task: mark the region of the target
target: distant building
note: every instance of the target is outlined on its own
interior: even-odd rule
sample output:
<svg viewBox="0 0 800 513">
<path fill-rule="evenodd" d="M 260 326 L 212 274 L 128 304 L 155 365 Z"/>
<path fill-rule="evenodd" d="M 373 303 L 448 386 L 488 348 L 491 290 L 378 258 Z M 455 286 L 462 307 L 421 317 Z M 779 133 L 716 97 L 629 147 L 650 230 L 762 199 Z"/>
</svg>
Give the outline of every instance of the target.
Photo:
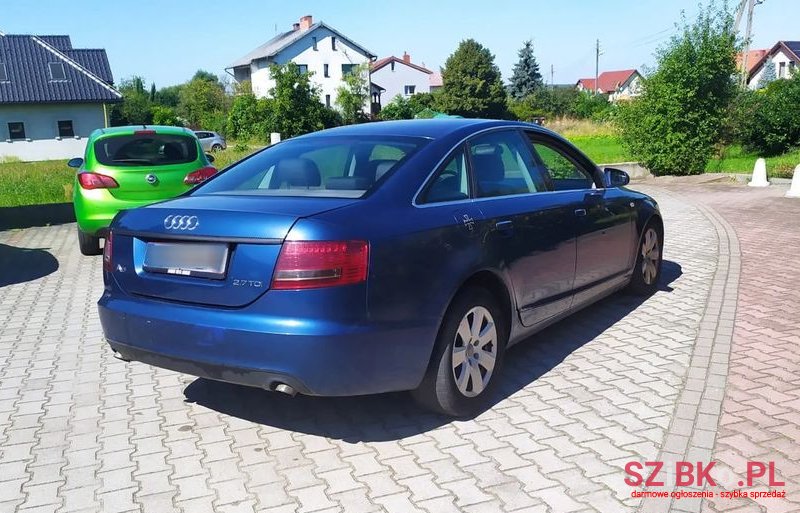
<svg viewBox="0 0 800 513">
<path fill-rule="evenodd" d="M 582 78 L 574 86 L 580 91 L 584 91 L 597 92 L 608 95 L 611 102 L 628 99 L 639 95 L 641 91 L 641 84 L 642 76 L 636 69 L 629 69 L 628 70 L 608 71 L 601 73 L 598 78 L 596 87 L 594 78 Z"/>
<path fill-rule="evenodd" d="M 122 100 L 122 95 L 113 87 L 113 78 L 105 49 L 73 49 L 69 35 L 38 36 L 34 35 L 13 35 L 0 33 L 0 157 L 15 157 L 25 161 L 61 159 L 84 155 L 85 139 L 93 130 L 108 126 L 110 105 Z"/>
<path fill-rule="evenodd" d="M 381 95 L 383 104 L 389 103 L 398 95 L 408 98 L 414 94 L 430 92 L 430 78 L 433 72 L 425 67 L 412 63 L 409 53 L 404 53 L 402 58 L 391 56 L 377 60 L 371 65 L 371 81 L 384 90 Z"/>
<path fill-rule="evenodd" d="M 750 89 L 757 89 L 764 70 L 768 62 L 772 62 L 775 67 L 775 75 L 777 79 L 791 78 L 794 74 L 800 65 L 800 41 L 779 41 L 770 49 L 763 54 L 751 67 L 748 59 L 748 66 L 749 70 L 747 84 Z"/>
<path fill-rule="evenodd" d="M 270 75 L 269 66 L 273 64 L 283 64 L 294 62 L 304 71 L 314 72 L 311 81 L 319 86 L 320 101 L 328 106 L 333 106 L 337 96 L 336 90 L 342 85 L 342 77 L 360 65 L 366 64 L 375 59 L 375 55 L 337 30 L 322 22 L 314 23 L 311 15 L 300 18 L 299 23 L 294 23 L 291 30 L 279 34 L 234 62 L 227 68 L 237 82 L 249 80 L 254 94 L 259 97 L 266 97 L 274 86 L 274 81 Z M 363 71 L 369 80 L 369 69 Z"/>
<path fill-rule="evenodd" d="M 443 83 L 442 74 L 439 72 L 433 72 L 429 77 L 430 93 L 442 87 Z"/>
</svg>

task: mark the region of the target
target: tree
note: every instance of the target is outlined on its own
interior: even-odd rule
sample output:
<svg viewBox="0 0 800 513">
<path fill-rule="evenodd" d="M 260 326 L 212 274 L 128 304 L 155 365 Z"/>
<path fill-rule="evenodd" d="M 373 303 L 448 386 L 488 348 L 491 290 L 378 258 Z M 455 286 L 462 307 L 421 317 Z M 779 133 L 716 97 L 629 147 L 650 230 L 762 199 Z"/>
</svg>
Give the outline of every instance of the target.
<svg viewBox="0 0 800 513">
<path fill-rule="evenodd" d="M 392 120 L 413 119 L 415 114 L 415 113 L 410 104 L 410 100 L 399 94 L 393 98 L 392 101 L 382 108 L 379 114 L 379 118 L 383 120 Z"/>
<path fill-rule="evenodd" d="M 696 21 L 690 25 L 684 19 L 681 33 L 673 37 L 669 43 L 657 53 L 657 70 L 644 80 L 642 95 L 621 107 L 617 112 L 624 142 L 634 156 L 655 175 L 674 174 L 702 174 L 714 150 L 715 143 L 720 139 L 728 106 L 736 91 L 734 80 L 736 69 L 735 57 L 737 49 L 732 17 L 725 10 L 717 10 L 713 2 L 707 7 L 701 9 Z"/>
<path fill-rule="evenodd" d="M 270 90 L 271 100 L 271 110 L 274 120 L 271 131 L 279 132 L 284 139 L 325 128 L 330 116 L 325 110 L 324 106 L 319 100 L 318 92 L 310 80 L 311 73 L 301 72 L 295 63 L 291 62 L 284 65 L 271 65 L 270 70 L 271 76 L 276 85 Z"/>
<path fill-rule="evenodd" d="M 494 61 L 494 57 L 488 49 L 471 38 L 461 42 L 458 48 L 447 60 L 442 72 L 443 86 L 439 93 L 438 100 L 439 107 L 448 113 L 471 117 L 500 118 L 507 117 L 506 93 L 501 80 L 500 72 Z"/>
<path fill-rule="evenodd" d="M 769 84 L 777 79 L 776 68 L 774 62 L 770 59 L 768 59 L 765 65 L 761 76 L 758 81 L 757 86 L 758 89 L 762 89 L 768 86 Z"/>
<path fill-rule="evenodd" d="M 224 91 L 217 81 L 210 81 L 205 78 L 196 76 L 181 89 L 180 95 L 179 112 L 187 121 L 192 128 L 216 129 L 214 127 L 204 126 L 205 122 L 226 110 L 226 97 Z"/>
<path fill-rule="evenodd" d="M 366 65 L 359 65 L 350 72 L 345 74 L 342 79 L 343 85 L 337 88 L 337 96 L 335 103 L 341 113 L 344 124 L 350 124 L 357 123 L 366 120 L 364 109 L 370 98 L 370 94 L 369 73 Z"/>
<path fill-rule="evenodd" d="M 220 84 L 219 77 L 213 73 L 203 70 L 198 70 L 191 79 L 193 80 L 202 80 L 213 83 Z"/>
<path fill-rule="evenodd" d="M 774 156 L 785 152 L 794 146 L 800 145 L 800 74 L 796 74 L 789 80 L 775 80 L 763 89 L 755 92 L 746 92 L 737 110 L 735 126 L 741 141 L 747 150 L 758 152 L 761 156 Z"/>
<path fill-rule="evenodd" d="M 154 105 L 152 108 L 152 123 L 156 125 L 181 126 L 182 125 L 173 109 L 169 107 L 160 105 Z"/>
<path fill-rule="evenodd" d="M 164 87 L 158 90 L 156 94 L 156 103 L 165 106 L 173 108 L 177 108 L 180 102 L 180 94 L 184 84 L 170 86 Z"/>
<path fill-rule="evenodd" d="M 509 92 L 514 99 L 520 100 L 528 96 L 543 86 L 542 76 L 540 72 L 538 63 L 534 55 L 532 42 L 528 39 L 519 52 L 519 61 L 514 65 Z"/>
<path fill-rule="evenodd" d="M 151 83 L 150 96 L 149 96 L 151 104 L 156 102 L 156 97 L 157 93 L 155 83 Z"/>
<path fill-rule="evenodd" d="M 123 95 L 122 101 L 114 106 L 111 113 L 111 124 L 115 126 L 133 124 L 148 124 L 152 123 L 152 116 L 150 99 L 144 87 L 144 81 L 142 77 L 134 76 L 120 82 L 118 89 Z"/>
</svg>

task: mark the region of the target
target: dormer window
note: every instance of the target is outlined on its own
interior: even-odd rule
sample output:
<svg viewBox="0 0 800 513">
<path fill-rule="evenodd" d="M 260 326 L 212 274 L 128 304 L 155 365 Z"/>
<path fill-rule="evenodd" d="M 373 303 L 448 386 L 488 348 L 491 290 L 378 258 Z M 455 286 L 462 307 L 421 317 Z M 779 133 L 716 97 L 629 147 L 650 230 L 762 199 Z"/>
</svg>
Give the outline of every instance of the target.
<svg viewBox="0 0 800 513">
<path fill-rule="evenodd" d="M 61 81 L 66 80 L 66 76 L 64 66 L 62 62 L 50 62 L 49 65 L 50 79 L 53 81 Z"/>
<path fill-rule="evenodd" d="M 3 82 L 8 81 L 8 77 L 6 67 L 4 62 L 0 62 L 0 82 Z"/>
</svg>

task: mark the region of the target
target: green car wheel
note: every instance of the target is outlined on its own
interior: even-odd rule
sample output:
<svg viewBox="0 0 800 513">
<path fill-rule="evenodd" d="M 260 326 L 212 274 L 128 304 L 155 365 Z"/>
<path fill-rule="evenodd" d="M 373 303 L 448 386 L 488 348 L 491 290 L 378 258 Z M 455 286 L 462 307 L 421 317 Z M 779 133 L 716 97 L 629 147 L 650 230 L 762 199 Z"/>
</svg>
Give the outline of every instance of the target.
<svg viewBox="0 0 800 513">
<path fill-rule="evenodd" d="M 98 255 L 102 253 L 100 245 L 100 237 L 90 235 L 85 233 L 78 229 L 78 241 L 80 250 L 83 255 L 88 256 Z"/>
</svg>

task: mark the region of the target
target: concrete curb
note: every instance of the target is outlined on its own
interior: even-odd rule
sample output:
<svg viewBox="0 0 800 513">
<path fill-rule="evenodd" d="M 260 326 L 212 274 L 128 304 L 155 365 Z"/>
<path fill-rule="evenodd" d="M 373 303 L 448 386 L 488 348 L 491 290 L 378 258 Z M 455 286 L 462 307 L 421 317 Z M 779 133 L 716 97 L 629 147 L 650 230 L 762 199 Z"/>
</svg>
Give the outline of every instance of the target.
<svg viewBox="0 0 800 513">
<path fill-rule="evenodd" d="M 695 207 L 711 222 L 717 232 L 719 261 L 713 279 L 705 311 L 701 320 L 683 389 L 679 397 L 673 417 L 656 461 L 664 462 L 664 468 L 672 481 L 664 480 L 666 487 L 674 484 L 675 463 L 679 461 L 710 463 L 718 429 L 729 368 L 729 362 L 738 297 L 738 287 L 740 276 L 741 256 L 738 238 L 733 227 L 711 208 L 694 203 Z M 671 499 L 669 508 L 665 508 L 665 499 L 644 498 L 640 506 L 640 513 L 661 513 L 667 511 L 700 513 L 703 500 L 698 498 Z M 688 491 L 701 491 L 705 486 L 683 487 Z"/>
<path fill-rule="evenodd" d="M 73 204 L 71 203 L 60 203 L 11 207 L 0 207 L 0 230 L 3 230 L 62 224 L 75 222 L 75 218 Z"/>
</svg>

